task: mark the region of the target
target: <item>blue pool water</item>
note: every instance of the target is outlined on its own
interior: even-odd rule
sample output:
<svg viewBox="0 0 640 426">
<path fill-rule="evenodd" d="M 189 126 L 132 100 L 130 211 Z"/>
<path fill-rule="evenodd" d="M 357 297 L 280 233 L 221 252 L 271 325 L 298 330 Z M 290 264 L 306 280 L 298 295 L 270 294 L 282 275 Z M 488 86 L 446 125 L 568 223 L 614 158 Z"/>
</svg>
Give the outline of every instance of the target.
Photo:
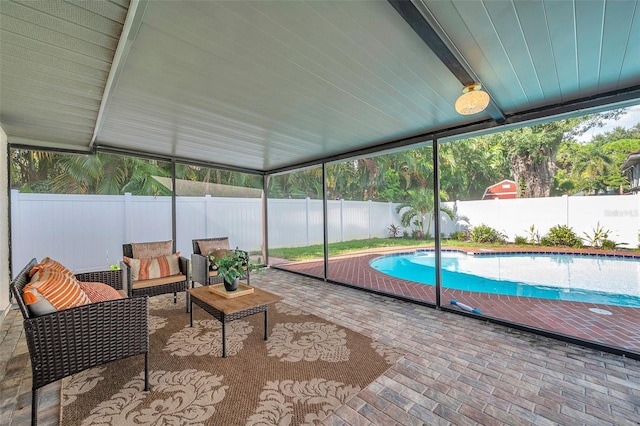
<svg viewBox="0 0 640 426">
<path fill-rule="evenodd" d="M 491 254 L 471 255 L 456 251 L 442 251 L 442 285 L 447 288 L 498 294 L 636 307 L 640 307 L 640 258 L 634 258 L 555 254 Z M 371 260 L 370 265 L 377 270 L 395 277 L 425 284 L 434 285 L 435 279 L 435 255 L 433 251 L 419 251 L 415 253 L 385 256 Z"/>
</svg>

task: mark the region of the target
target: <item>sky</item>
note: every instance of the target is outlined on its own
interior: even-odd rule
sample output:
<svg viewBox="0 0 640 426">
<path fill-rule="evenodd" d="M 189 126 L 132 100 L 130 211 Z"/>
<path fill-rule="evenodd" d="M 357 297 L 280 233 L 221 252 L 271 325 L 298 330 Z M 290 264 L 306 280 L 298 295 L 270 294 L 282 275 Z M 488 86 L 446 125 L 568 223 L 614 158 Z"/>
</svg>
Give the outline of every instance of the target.
<svg viewBox="0 0 640 426">
<path fill-rule="evenodd" d="M 594 136 L 608 132 L 617 127 L 622 127 L 626 129 L 633 127 L 640 122 L 640 105 L 636 105 L 631 107 L 626 108 L 626 113 L 617 120 L 610 120 L 602 127 L 598 127 L 591 129 L 580 137 L 576 138 L 578 142 L 589 142 Z"/>
</svg>

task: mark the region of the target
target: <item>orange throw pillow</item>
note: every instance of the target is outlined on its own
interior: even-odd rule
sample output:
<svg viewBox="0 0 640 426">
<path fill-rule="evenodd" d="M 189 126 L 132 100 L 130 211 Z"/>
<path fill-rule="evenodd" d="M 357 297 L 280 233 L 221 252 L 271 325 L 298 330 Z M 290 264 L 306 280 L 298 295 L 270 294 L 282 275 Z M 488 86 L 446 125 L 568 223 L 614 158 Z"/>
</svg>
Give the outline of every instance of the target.
<svg viewBox="0 0 640 426">
<path fill-rule="evenodd" d="M 90 303 L 90 300 L 81 288 L 75 278 L 59 271 L 49 269 L 45 269 L 34 275 L 35 279 L 25 286 L 24 291 L 24 300 L 27 305 L 34 304 L 44 298 L 58 311 L 83 305 Z"/>
<path fill-rule="evenodd" d="M 62 272 L 68 275 L 74 275 L 70 270 L 60 263 L 46 256 L 41 262 L 37 264 L 31 269 L 29 273 L 30 277 L 32 277 L 38 271 L 46 269 L 50 269 Z"/>
<path fill-rule="evenodd" d="M 179 274 L 180 272 L 178 260 L 180 256 L 180 252 L 171 255 L 149 259 L 139 259 L 124 257 L 124 261 L 131 266 L 131 279 L 134 281 L 143 280 L 166 277 Z"/>
<path fill-rule="evenodd" d="M 117 290 L 110 286 L 104 283 L 96 282 L 79 282 L 80 287 L 85 293 L 88 297 L 92 303 L 102 302 L 106 301 L 119 299 L 124 298 Z"/>
</svg>

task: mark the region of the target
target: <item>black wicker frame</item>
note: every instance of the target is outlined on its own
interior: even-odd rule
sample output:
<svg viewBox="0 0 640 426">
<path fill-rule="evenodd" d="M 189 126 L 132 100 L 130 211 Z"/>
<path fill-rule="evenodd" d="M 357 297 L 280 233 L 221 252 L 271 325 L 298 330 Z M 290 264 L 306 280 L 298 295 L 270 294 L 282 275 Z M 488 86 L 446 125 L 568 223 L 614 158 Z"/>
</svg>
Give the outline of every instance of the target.
<svg viewBox="0 0 640 426">
<path fill-rule="evenodd" d="M 129 297 L 149 296 L 150 297 L 165 294 L 173 293 L 174 297 L 174 303 L 177 303 L 177 293 L 179 292 L 186 291 L 189 287 L 190 278 L 189 263 L 189 259 L 181 256 L 179 258 L 179 267 L 181 274 L 185 276 L 185 280 L 176 282 L 158 285 L 137 289 L 132 289 L 131 268 L 126 262 L 121 262 L 121 265 L 126 275 L 127 288 Z M 123 256 L 133 258 L 132 244 L 123 244 Z M 189 297 L 187 297 L 186 306 L 186 311 L 189 312 Z"/>
<path fill-rule="evenodd" d="M 32 369 L 32 425 L 37 425 L 38 389 L 48 384 L 90 368 L 116 360 L 144 354 L 145 391 L 149 389 L 148 358 L 149 345 L 148 322 L 148 298 L 127 298 L 90 304 L 36 317 L 32 316 L 23 299 L 23 289 L 30 281 L 29 272 L 37 263 L 35 257 L 18 273 L 10 285 L 10 289 L 23 315 L 25 335 L 29 351 Z M 103 282 L 118 290 L 123 289 L 123 278 L 122 271 L 101 271 L 75 275 L 79 281 L 94 282 Z"/>
<path fill-rule="evenodd" d="M 223 282 L 223 278 L 219 276 L 210 276 L 209 272 L 211 265 L 208 256 L 202 254 L 198 242 L 203 241 L 221 241 L 228 240 L 228 237 L 214 237 L 216 238 L 196 239 L 192 240 L 193 254 L 191 255 L 192 271 L 192 288 L 197 283 L 204 285 L 218 284 Z M 247 280 L 247 285 L 250 285 L 250 274 L 249 270 L 246 270 L 245 276 L 240 278 Z M 245 252 L 248 257 L 248 252 Z"/>
</svg>

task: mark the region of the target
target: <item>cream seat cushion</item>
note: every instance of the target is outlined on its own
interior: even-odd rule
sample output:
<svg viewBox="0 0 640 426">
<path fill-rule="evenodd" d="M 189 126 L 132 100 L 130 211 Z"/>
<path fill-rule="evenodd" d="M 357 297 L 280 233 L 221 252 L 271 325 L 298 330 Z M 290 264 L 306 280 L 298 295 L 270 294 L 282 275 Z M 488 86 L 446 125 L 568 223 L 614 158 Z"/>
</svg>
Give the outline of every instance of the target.
<svg viewBox="0 0 640 426">
<path fill-rule="evenodd" d="M 165 277 L 143 280 L 133 281 L 132 286 L 133 289 L 138 289 L 151 287 L 159 285 L 167 284 L 171 283 L 184 281 L 187 279 L 185 275 L 181 274 L 177 274 L 179 275 L 174 275 Z"/>
</svg>

